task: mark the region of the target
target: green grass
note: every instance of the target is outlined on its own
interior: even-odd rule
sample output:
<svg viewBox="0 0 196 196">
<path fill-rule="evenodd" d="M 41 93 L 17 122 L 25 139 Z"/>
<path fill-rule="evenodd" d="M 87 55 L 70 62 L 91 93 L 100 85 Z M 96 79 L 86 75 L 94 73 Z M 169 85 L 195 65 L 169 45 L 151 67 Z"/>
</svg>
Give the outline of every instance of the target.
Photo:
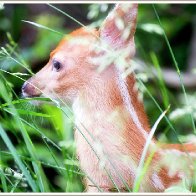
<svg viewBox="0 0 196 196">
<path fill-rule="evenodd" d="M 18 65 L 17 68 L 8 70 L 1 66 L 0 73 L 0 134 L 1 138 L 0 159 L 0 189 L 4 192 L 25 192 L 29 191 L 38 192 L 82 192 L 84 188 L 82 183 L 82 179 L 85 175 L 101 192 L 101 188 L 88 176 L 80 171 L 79 164 L 76 157 L 73 133 L 73 122 L 74 118 L 69 106 L 64 103 L 63 107 L 49 98 L 29 98 L 21 99 L 19 94 L 14 91 L 14 82 L 22 82 L 26 80 L 26 74 L 22 74 L 26 70 L 30 76 L 34 74 L 28 64 L 18 52 L 18 47 L 9 33 L 7 34 L 9 43 L 4 47 L 1 48 L 0 55 L 0 60 L 4 62 L 9 60 Z M 124 185 L 128 191 L 138 192 L 141 183 L 145 175 L 152 160 L 153 153 L 146 159 L 149 145 L 157 127 L 163 117 L 165 119 L 163 126 L 169 128 L 162 131 L 166 135 L 169 130 L 174 133 L 176 138 L 180 142 L 178 136 L 179 134 L 171 121 L 165 114 L 163 107 L 156 99 L 155 94 L 148 85 L 139 78 L 137 78 L 140 85 L 144 90 L 144 95 L 153 105 L 153 110 L 155 110 L 160 118 L 156 117 L 157 121 L 153 121 L 154 125 L 152 126 L 151 133 L 145 145 L 138 168 L 133 190 L 130 188 L 112 163 L 112 160 L 109 160 L 113 168 L 120 177 Z M 160 89 L 163 104 L 166 109 L 171 102 L 171 99 L 169 90 L 163 80 L 161 66 L 157 56 L 152 52 L 145 55 L 150 57 L 154 65 L 158 71 L 158 81 L 157 85 Z M 179 76 L 182 88 L 182 92 L 185 98 L 186 105 L 189 105 L 187 94 L 179 68 L 178 64 L 154 4 L 153 6 L 154 12 L 163 31 L 163 37 L 168 47 L 174 65 Z M 23 21 L 35 26 L 41 31 L 49 31 L 55 34 L 59 37 L 62 33 L 50 27 L 34 22 Z M 54 105 L 46 104 L 40 108 L 35 109 L 28 103 L 33 100 L 41 100 L 49 103 L 53 102 Z M 66 13 L 54 6 L 49 4 L 49 6 L 66 17 L 70 18 L 81 26 L 85 26 L 84 25 Z M 87 139 L 85 134 L 90 134 L 88 130 L 84 134 L 76 127 L 87 141 L 95 153 L 99 160 L 99 157 L 93 147 Z M 105 169 L 116 190 L 121 191 L 113 179 L 109 171 Z M 194 118 L 192 114 L 190 114 L 192 126 L 192 131 L 196 133 L 195 129 Z M 174 191 L 180 190 L 175 187 Z M 187 190 L 185 186 L 183 190 Z"/>
</svg>

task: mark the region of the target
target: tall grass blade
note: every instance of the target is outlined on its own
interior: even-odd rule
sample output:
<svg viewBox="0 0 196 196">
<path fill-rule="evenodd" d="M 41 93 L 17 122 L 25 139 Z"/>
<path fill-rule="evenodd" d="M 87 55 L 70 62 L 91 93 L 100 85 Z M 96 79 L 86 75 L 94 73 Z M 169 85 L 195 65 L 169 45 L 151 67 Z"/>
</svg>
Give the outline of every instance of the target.
<svg viewBox="0 0 196 196">
<path fill-rule="evenodd" d="M 12 143 L 4 130 L 0 124 L 0 134 L 7 147 L 10 151 L 15 161 L 23 173 L 23 174 L 26 178 L 30 186 L 34 192 L 38 191 L 36 184 L 29 172 L 26 168 L 25 166 L 18 155 L 17 156 L 17 152 L 13 144 Z"/>
<path fill-rule="evenodd" d="M 185 98 L 186 104 L 188 106 L 190 105 L 188 100 L 184 84 L 183 85 L 183 80 L 181 74 L 178 64 L 176 60 L 172 49 L 166 34 L 165 32 L 159 16 L 156 9 L 154 4 L 152 5 L 156 16 L 158 20 L 159 24 L 161 27 L 163 31 L 163 34 L 169 50 L 173 61 L 178 75 L 180 80 L 181 85 L 183 93 Z M 196 129 L 194 120 L 192 112 L 191 111 L 190 116 L 194 132 L 196 135 Z"/>
<path fill-rule="evenodd" d="M 2 186 L 3 192 L 8 192 L 7 185 L 6 178 L 2 169 L 0 167 L 0 177 Z"/>
<path fill-rule="evenodd" d="M 153 126 L 149 134 L 144 147 L 140 160 L 137 170 L 135 179 L 133 187 L 133 192 L 138 192 L 139 190 L 140 185 L 141 181 L 140 177 L 142 173 L 143 166 L 145 161 L 145 157 L 146 157 L 149 146 L 152 140 L 154 134 L 156 130 L 159 123 L 165 115 L 168 110 L 169 110 L 170 106 L 169 106 L 166 111 L 163 112 L 157 120 Z"/>
<path fill-rule="evenodd" d="M 153 64 L 157 70 L 158 77 L 159 83 L 160 88 L 163 99 L 163 101 L 165 108 L 169 105 L 169 98 L 167 88 L 166 88 L 162 73 L 160 65 L 158 59 L 155 54 L 156 53 L 151 52 L 150 54 Z"/>
<path fill-rule="evenodd" d="M 24 62 L 21 62 L 11 56 L 11 54 L 3 47 L 1 47 L 1 51 L 2 50 L 4 55 L 8 58 L 12 60 L 16 63 L 20 65 L 24 68 L 32 75 L 34 75 L 34 73 L 24 64 L 22 63 Z"/>
<path fill-rule="evenodd" d="M 12 105 L 24 103 L 28 103 L 30 101 L 45 101 L 43 102 L 47 101 L 47 102 L 51 101 L 49 98 L 39 97 L 35 98 L 26 98 L 14 100 L 9 103 L 0 104 L 0 108 L 6 107 Z"/>
<path fill-rule="evenodd" d="M 176 60 L 172 49 L 170 45 L 169 41 L 165 32 L 159 16 L 156 9 L 154 4 L 152 5 L 156 16 L 158 20 L 159 24 L 161 27 L 162 28 L 164 37 L 168 47 L 173 61 L 178 75 L 179 77 L 182 89 L 185 99 L 186 104 L 189 108 L 190 104 L 186 93 L 185 87 L 183 83 L 183 81 L 178 64 Z M 193 115 L 192 110 L 190 113 L 190 117 L 194 133 L 195 135 L 196 133 L 196 128 Z M 194 181 L 196 181 L 196 175 L 194 171 L 194 177 L 193 175 Z M 196 166 L 195 164 L 194 169 L 196 171 Z"/>
<path fill-rule="evenodd" d="M 12 188 L 10 192 L 13 193 L 21 181 L 22 180 L 17 180 L 13 187 Z"/>
<path fill-rule="evenodd" d="M 189 157 L 190 161 L 192 161 L 191 157 L 188 152 L 187 150 L 184 146 L 182 142 L 181 142 L 179 138 L 176 130 L 166 115 L 164 117 L 169 126 L 172 130 L 174 133 L 176 137 L 178 142 L 181 144 L 184 151 L 187 155 Z M 165 112 L 163 110 L 158 103 L 151 93 L 144 84 L 141 80 L 142 79 L 137 78 L 138 81 L 146 91 L 149 96 L 153 101 L 157 107 L 160 111 L 161 113 Z"/>
<path fill-rule="evenodd" d="M 77 20 L 73 17 L 66 13 L 54 6 L 50 4 L 48 4 L 49 6 L 61 13 L 69 18 L 78 24 L 83 27 L 87 27 L 86 26 Z"/>
<path fill-rule="evenodd" d="M 62 36 L 64 36 L 64 34 L 58 31 L 52 29 L 43 25 L 33 22 L 24 20 L 21 20 L 24 22 L 35 26 L 39 28 L 41 28 L 47 30 L 48 30 Z"/>
</svg>

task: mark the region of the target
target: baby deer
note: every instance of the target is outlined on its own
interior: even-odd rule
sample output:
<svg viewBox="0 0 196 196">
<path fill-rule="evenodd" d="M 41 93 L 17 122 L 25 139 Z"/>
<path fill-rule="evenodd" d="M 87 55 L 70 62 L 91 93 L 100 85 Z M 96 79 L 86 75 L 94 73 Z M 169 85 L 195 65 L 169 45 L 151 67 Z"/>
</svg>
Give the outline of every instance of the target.
<svg viewBox="0 0 196 196">
<path fill-rule="evenodd" d="M 81 168 L 86 174 L 84 181 L 87 192 L 93 192 L 102 191 L 106 192 L 113 191 L 122 191 L 133 190 L 139 162 L 150 131 L 148 119 L 144 109 L 142 101 L 138 97 L 135 78 L 133 72 L 125 78 L 122 75 L 125 68 L 130 64 L 135 52 L 134 36 L 136 27 L 137 9 L 137 4 L 117 4 L 102 24 L 99 30 L 93 29 L 89 29 L 84 27 L 76 30 L 65 37 L 59 44 L 56 49 L 51 52 L 49 62 L 36 74 L 32 77 L 23 85 L 22 90 L 24 97 L 31 97 L 46 96 L 52 99 L 71 104 L 75 117 L 75 123 L 76 127 L 75 136 L 78 157 Z M 150 160 L 150 163 L 141 181 L 139 191 L 144 192 L 158 192 L 163 191 L 172 185 L 182 184 L 182 180 L 186 180 L 190 188 L 193 178 L 196 147 L 194 144 L 161 144 L 153 138 L 149 147 L 145 161 Z M 178 162 L 178 167 L 171 170 L 172 162 Z"/>
</svg>

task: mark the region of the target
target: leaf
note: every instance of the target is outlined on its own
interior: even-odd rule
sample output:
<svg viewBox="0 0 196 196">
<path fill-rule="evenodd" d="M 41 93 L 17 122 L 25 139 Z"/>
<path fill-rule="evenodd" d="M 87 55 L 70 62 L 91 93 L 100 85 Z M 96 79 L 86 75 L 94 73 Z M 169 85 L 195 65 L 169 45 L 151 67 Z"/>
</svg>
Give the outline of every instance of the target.
<svg viewBox="0 0 196 196">
<path fill-rule="evenodd" d="M 27 110 L 19 109 L 17 109 L 17 112 L 20 114 L 26 114 L 34 116 L 43 117 L 50 118 L 54 116 L 52 116 L 47 114 L 41 113 L 36 112 Z"/>
<path fill-rule="evenodd" d="M 11 105 L 24 103 L 35 100 L 40 101 L 45 101 L 43 102 L 48 101 L 48 102 L 52 101 L 48 98 L 38 97 L 34 97 L 36 98 L 28 98 L 22 99 L 14 100 L 9 103 L 8 102 L 3 104 L 0 104 L 0 108 L 1 108 Z"/>
</svg>

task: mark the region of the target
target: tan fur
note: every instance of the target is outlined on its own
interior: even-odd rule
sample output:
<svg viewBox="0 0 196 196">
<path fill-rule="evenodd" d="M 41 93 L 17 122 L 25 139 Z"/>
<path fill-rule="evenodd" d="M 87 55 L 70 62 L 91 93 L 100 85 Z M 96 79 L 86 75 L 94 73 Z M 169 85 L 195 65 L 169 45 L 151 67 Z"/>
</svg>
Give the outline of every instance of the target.
<svg viewBox="0 0 196 196">
<path fill-rule="evenodd" d="M 117 51 L 123 48 L 130 47 L 130 53 L 125 58 L 127 61 L 133 57 L 135 50 L 134 39 L 134 35 L 136 27 L 137 5 L 119 4 L 115 8 L 105 21 L 99 31 L 95 30 L 89 31 L 83 28 L 77 30 L 65 37 L 51 54 L 48 64 L 27 82 L 23 89 L 24 96 L 48 96 L 53 99 L 66 101 L 72 104 L 75 117 L 75 124 L 77 127 L 75 133 L 77 152 L 81 168 L 88 175 L 85 179 L 86 191 L 91 192 L 97 192 L 98 188 L 93 185 L 93 182 L 99 186 L 105 192 L 111 191 L 115 187 L 114 183 L 118 186 L 120 190 L 126 190 L 126 187 L 122 180 L 123 179 L 132 190 L 136 172 L 146 140 L 150 129 L 147 116 L 142 102 L 138 100 L 138 93 L 135 87 L 135 79 L 133 73 L 124 80 L 120 80 L 120 71 L 116 66 L 115 62 L 111 62 L 101 73 L 97 71 L 101 62 L 97 65 L 93 60 L 107 55 L 108 51 L 113 52 Z M 185 177 L 192 178 L 191 174 L 187 172 L 183 172 L 181 168 L 170 176 L 169 165 L 164 158 L 168 149 L 189 152 L 196 152 L 196 146 L 189 144 L 184 146 L 175 144 L 159 144 L 153 157 L 149 168 L 141 184 L 140 191 L 145 191 L 156 192 L 163 191 L 173 184 L 179 183 Z M 120 17 L 124 24 L 124 28 L 129 28 L 130 32 L 127 37 L 122 38 L 123 29 L 119 29 L 115 24 L 116 17 Z M 56 72 L 53 68 L 53 59 L 58 60 L 62 65 L 61 71 Z M 192 164 L 187 157 L 187 162 L 191 171 Z M 184 154 L 180 154 L 178 160 L 186 156 Z M 152 144 L 156 145 L 156 141 L 153 137 Z M 110 174 L 114 182 L 110 179 L 108 174 Z M 130 105 L 126 102 L 130 99 Z M 148 153 L 150 156 L 151 150 Z"/>
</svg>

